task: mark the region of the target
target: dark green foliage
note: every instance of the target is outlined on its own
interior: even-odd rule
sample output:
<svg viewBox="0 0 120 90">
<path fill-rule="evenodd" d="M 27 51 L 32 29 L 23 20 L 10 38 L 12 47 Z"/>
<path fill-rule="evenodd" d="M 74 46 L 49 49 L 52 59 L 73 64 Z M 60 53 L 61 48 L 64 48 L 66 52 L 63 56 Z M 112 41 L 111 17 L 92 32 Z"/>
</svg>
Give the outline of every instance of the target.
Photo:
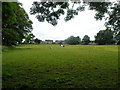
<svg viewBox="0 0 120 90">
<path fill-rule="evenodd" d="M 44 2 L 33 2 L 32 7 L 30 9 L 30 13 L 34 15 L 36 15 L 37 19 L 41 22 L 45 21 L 45 18 L 47 22 L 53 25 L 57 25 L 59 17 L 62 15 L 64 15 L 67 10 L 67 12 L 64 20 L 67 21 L 71 20 L 76 14 L 77 16 L 79 11 L 83 11 L 85 10 L 85 6 L 89 5 L 89 9 L 92 10 L 96 10 L 97 12 L 95 16 L 96 19 L 98 20 L 102 20 L 103 17 L 105 17 L 105 13 L 109 12 L 108 11 L 108 9 L 111 4 L 110 2 L 90 2 L 84 1 L 83 5 L 82 6 L 81 2 L 74 2 L 71 0 L 71 4 L 70 2 L 46 2 L 48 1 Z M 78 7 L 76 8 L 73 7 Z"/>
<path fill-rule="evenodd" d="M 2 45 L 2 13 L 0 13 L 0 45 Z M 0 2 L 0 12 L 2 12 L 2 2 Z M 1 87 L 1 82 L 0 85 Z"/>
<path fill-rule="evenodd" d="M 19 3 L 11 2 L 3 2 L 2 5 L 2 28 L 3 28 L 2 31 L 3 35 L 2 37 L 3 45 L 9 45 L 7 46 L 16 45 L 18 43 L 20 44 L 25 37 L 26 34 L 31 32 L 32 30 L 32 22 L 33 21 L 29 20 L 29 18 L 27 14 L 23 8 L 21 7 Z"/>
<path fill-rule="evenodd" d="M 38 20 L 38 21 L 42 22 L 46 21 L 51 24 L 55 26 L 56 24 L 57 26 L 58 20 L 60 17 L 60 16 L 65 14 L 65 13 L 67 9 L 67 14 L 65 18 L 64 17 L 65 21 L 71 20 L 75 15 L 78 15 L 78 11 L 83 11 L 84 9 L 84 7 L 79 5 L 78 8 L 74 9 L 73 6 L 74 8 L 74 4 L 81 4 L 79 3 L 72 2 L 74 3 L 72 3 L 73 5 L 71 8 L 70 5 L 68 2 L 39 2 L 35 1 L 37 2 L 33 2 L 31 9 L 30 7 L 30 12 L 32 15 L 36 15 L 36 17 Z"/>
<path fill-rule="evenodd" d="M 2 32 L 3 40 L 2 40 L 4 45 L 11 46 L 12 45 L 16 45 L 17 44 L 17 40 L 18 42 L 20 38 L 19 39 L 19 35 L 16 30 L 10 29 L 5 28 L 5 29 L 2 30 Z"/>
<path fill-rule="evenodd" d="M 114 35 L 117 40 L 120 40 L 120 35 L 119 37 L 120 33 L 120 2 L 118 3 L 114 3 L 114 6 L 110 8 L 113 10 L 110 12 L 109 11 L 109 15 L 108 22 L 106 23 L 106 27 L 112 30 L 113 32 L 114 30 Z"/>
<path fill-rule="evenodd" d="M 25 42 L 26 44 L 30 44 L 34 42 L 34 40 L 33 40 L 35 36 L 31 33 L 30 33 L 28 34 L 27 34 L 25 38 Z"/>
<path fill-rule="evenodd" d="M 102 20 L 104 16 L 105 20 L 106 18 L 106 23 L 105 24 L 106 28 L 112 30 L 114 34 L 114 37 L 117 38 L 119 37 L 117 37 L 120 32 L 120 22 L 119 24 L 120 20 L 120 1 L 117 1 L 112 3 L 110 2 L 92 2 L 88 5 L 91 5 L 89 6 L 91 10 L 96 10 L 97 12 L 95 16 L 96 19 L 98 20 Z M 106 13 L 108 16 L 105 16 Z"/>
<path fill-rule="evenodd" d="M 70 19 L 74 17 L 74 15 L 78 15 L 78 11 L 77 10 L 69 9 L 67 12 L 67 16 L 65 17 L 65 21 L 67 21 L 72 20 Z"/>
<path fill-rule="evenodd" d="M 95 42 L 100 45 L 103 45 L 112 44 L 116 41 L 113 40 L 113 32 L 109 30 L 102 30 L 98 32 L 97 35 L 96 37 L 95 35 Z"/>
<path fill-rule="evenodd" d="M 90 37 L 87 35 L 85 35 L 82 40 L 82 41 L 84 45 L 88 45 L 90 42 Z"/>
<path fill-rule="evenodd" d="M 74 45 L 79 44 L 81 40 L 80 40 L 79 36 L 75 37 L 73 36 L 71 36 L 65 40 L 65 43 L 72 45 Z"/>
<path fill-rule="evenodd" d="M 16 5 L 14 3 L 8 2 L 10 3 L 3 2 L 2 5 L 2 26 L 3 28 L 8 26 L 9 24 L 9 26 L 16 23 L 17 22 L 15 12 L 14 12 L 16 8 Z"/>
<path fill-rule="evenodd" d="M 109 6 L 112 4 L 109 2 L 90 2 L 88 3 L 89 5 L 89 9 L 92 10 L 96 10 L 97 12 L 95 15 L 95 19 L 98 20 L 102 20 L 103 18 L 104 16 L 105 18 L 105 13 L 108 13 Z"/>
<path fill-rule="evenodd" d="M 41 40 L 40 41 L 37 37 L 34 41 L 36 44 L 40 44 Z"/>
<path fill-rule="evenodd" d="M 120 31 L 115 37 L 116 44 L 119 45 L 120 45 Z"/>
</svg>

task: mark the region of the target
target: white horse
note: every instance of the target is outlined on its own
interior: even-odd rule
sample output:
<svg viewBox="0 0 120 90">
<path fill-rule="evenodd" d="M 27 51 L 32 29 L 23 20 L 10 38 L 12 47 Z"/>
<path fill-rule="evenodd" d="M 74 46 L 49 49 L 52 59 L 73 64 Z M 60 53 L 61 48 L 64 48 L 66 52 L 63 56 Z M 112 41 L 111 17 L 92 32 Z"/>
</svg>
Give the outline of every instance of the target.
<svg viewBox="0 0 120 90">
<path fill-rule="evenodd" d="M 63 47 L 65 46 L 61 44 L 60 46 Z"/>
<path fill-rule="evenodd" d="M 48 47 L 51 49 L 54 47 L 50 46 Z"/>
</svg>

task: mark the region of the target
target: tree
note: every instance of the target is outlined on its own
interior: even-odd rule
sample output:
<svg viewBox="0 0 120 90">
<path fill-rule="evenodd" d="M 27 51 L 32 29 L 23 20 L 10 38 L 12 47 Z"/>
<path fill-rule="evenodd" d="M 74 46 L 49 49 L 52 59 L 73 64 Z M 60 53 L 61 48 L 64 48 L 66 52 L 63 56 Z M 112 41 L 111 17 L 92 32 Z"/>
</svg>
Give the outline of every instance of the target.
<svg viewBox="0 0 120 90">
<path fill-rule="evenodd" d="M 64 19 L 65 21 L 69 21 L 70 20 L 76 15 L 78 15 L 78 11 L 83 11 L 84 9 L 84 7 L 79 5 L 80 6 L 76 9 L 73 8 L 75 4 L 81 4 L 78 2 L 79 3 L 73 2 L 72 8 L 71 6 L 70 8 L 70 3 L 66 2 L 56 2 L 52 1 L 54 2 L 49 2 L 49 0 L 46 0 L 46 2 L 36 2 L 38 1 L 33 2 L 32 7 L 30 9 L 30 14 L 35 15 L 37 16 L 35 17 L 39 20 L 38 21 L 42 22 L 46 21 L 51 24 L 55 26 L 56 24 L 57 26 L 58 20 L 62 14 L 63 15 L 64 15 L 66 11 L 64 10 L 67 10 L 67 14 L 65 18 Z"/>
<path fill-rule="evenodd" d="M 75 37 L 73 36 L 68 37 L 65 41 L 65 43 L 72 45 L 75 45 L 80 43 L 80 39 L 79 36 Z"/>
<path fill-rule="evenodd" d="M 38 21 L 42 22 L 46 21 L 51 24 L 55 26 L 55 24 L 56 26 L 61 15 L 65 15 L 66 14 L 65 18 L 63 19 L 66 21 L 68 21 L 75 17 L 75 15 L 78 15 L 78 12 L 83 11 L 84 11 L 86 6 L 90 6 L 89 7 L 90 10 L 94 10 L 97 11 L 95 15 L 95 19 L 98 20 L 102 20 L 104 18 L 106 21 L 106 29 L 108 29 L 108 28 L 112 30 L 112 32 L 113 30 L 116 37 L 119 32 L 120 34 L 120 19 L 119 15 L 120 11 L 120 1 L 112 2 L 105 2 L 106 0 L 99 2 L 88 2 L 87 0 L 83 0 L 83 3 L 79 2 L 82 0 L 74 2 L 73 0 L 69 0 L 72 2 L 49 2 L 49 0 L 46 0 L 46 2 L 33 2 L 31 9 L 30 7 L 30 12 L 32 15 L 36 15 L 36 17 L 38 20 Z"/>
<path fill-rule="evenodd" d="M 76 38 L 79 44 L 81 41 L 81 39 L 78 35 Z"/>
<path fill-rule="evenodd" d="M 12 45 L 16 45 L 18 43 L 22 43 L 22 41 L 25 37 L 26 34 L 31 32 L 32 30 L 32 22 L 29 18 L 27 14 L 23 8 L 22 7 L 20 3 L 12 2 L 3 2 L 2 5 L 3 12 L 2 13 L 2 37 L 3 45 L 12 46 Z"/>
<path fill-rule="evenodd" d="M 118 42 L 120 42 L 120 1 L 117 3 L 113 3 L 115 4 L 111 7 L 112 11 L 110 12 L 109 13 L 108 22 L 106 22 L 106 27 L 111 30 L 113 31 L 114 37 L 117 41 Z"/>
<path fill-rule="evenodd" d="M 34 41 L 36 44 L 40 44 L 41 40 L 40 41 L 37 37 Z"/>
<path fill-rule="evenodd" d="M 0 45 L 2 45 L 2 18 L 0 18 L 0 40 Z M 0 12 L 2 12 L 2 3 L 0 1 Z M 0 17 L 2 16 L 2 13 L 0 13 Z"/>
<path fill-rule="evenodd" d="M 30 44 L 34 42 L 34 37 L 35 37 L 32 33 L 28 33 L 30 34 L 27 34 L 25 38 L 25 42 L 26 44 Z"/>
<path fill-rule="evenodd" d="M 53 25 L 57 25 L 59 19 L 61 15 L 67 14 L 66 15 L 64 19 L 66 21 L 68 21 L 75 17 L 75 15 L 78 15 L 78 12 L 83 11 L 84 11 L 86 6 L 89 6 L 89 9 L 92 10 L 96 10 L 97 12 L 95 16 L 96 19 L 99 20 L 97 19 L 101 19 L 106 16 L 104 14 L 108 12 L 108 9 L 111 4 L 110 2 L 105 2 L 105 0 L 104 1 L 104 3 L 103 0 L 102 1 L 102 2 L 88 2 L 87 0 L 83 0 L 83 4 L 81 1 L 82 0 L 76 1 L 70 0 L 70 2 L 56 2 L 53 0 L 53 2 L 51 2 L 48 0 L 44 1 L 46 2 L 39 2 L 37 1 L 33 2 L 32 7 L 30 9 L 30 14 L 35 15 L 37 16 L 35 17 L 39 20 L 38 21 L 42 22 L 46 21 L 51 24 Z"/>
<path fill-rule="evenodd" d="M 83 44 L 88 45 L 90 42 L 90 37 L 87 35 L 85 35 L 82 40 Z"/>
<path fill-rule="evenodd" d="M 119 45 L 120 45 L 120 32 L 115 38 L 116 44 Z"/>
<path fill-rule="evenodd" d="M 113 36 L 113 32 L 110 30 L 100 30 L 97 34 L 97 36 L 95 36 L 95 42 L 100 45 L 102 45 L 113 44 L 114 43 Z"/>
<path fill-rule="evenodd" d="M 12 46 L 12 45 L 16 45 L 17 44 L 17 40 L 18 42 L 20 38 L 19 37 L 19 33 L 18 35 L 17 31 L 13 30 L 14 29 L 4 28 L 2 32 L 2 37 L 3 45 Z"/>
</svg>

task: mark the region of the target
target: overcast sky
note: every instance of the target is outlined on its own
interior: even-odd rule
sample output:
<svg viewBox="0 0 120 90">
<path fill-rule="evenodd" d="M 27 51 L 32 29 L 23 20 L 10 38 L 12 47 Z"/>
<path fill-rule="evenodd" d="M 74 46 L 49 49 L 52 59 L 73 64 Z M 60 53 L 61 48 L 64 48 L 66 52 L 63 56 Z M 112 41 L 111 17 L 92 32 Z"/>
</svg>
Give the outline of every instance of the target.
<svg viewBox="0 0 120 90">
<path fill-rule="evenodd" d="M 46 22 L 40 22 L 36 19 L 34 15 L 30 15 L 29 13 L 30 9 L 32 6 L 33 1 L 38 1 L 36 0 L 17 0 L 22 3 L 23 3 L 23 7 L 28 14 L 30 19 L 31 21 L 32 19 L 33 25 L 33 29 L 32 33 L 36 36 L 35 37 L 40 39 L 43 40 L 49 39 L 50 40 L 63 40 L 67 38 L 72 35 L 74 36 L 78 36 L 82 39 L 84 35 L 88 35 L 92 41 L 93 39 L 94 41 L 94 37 L 100 30 L 104 30 L 105 28 L 104 24 L 105 22 L 104 20 L 100 21 L 96 21 L 94 17 L 95 13 L 94 11 L 90 10 L 86 10 L 82 12 L 81 13 L 80 11 L 78 16 L 75 16 L 75 18 L 67 22 L 65 22 L 63 17 L 61 17 L 61 19 L 59 21 L 57 26 L 53 26 L 50 24 Z"/>
</svg>

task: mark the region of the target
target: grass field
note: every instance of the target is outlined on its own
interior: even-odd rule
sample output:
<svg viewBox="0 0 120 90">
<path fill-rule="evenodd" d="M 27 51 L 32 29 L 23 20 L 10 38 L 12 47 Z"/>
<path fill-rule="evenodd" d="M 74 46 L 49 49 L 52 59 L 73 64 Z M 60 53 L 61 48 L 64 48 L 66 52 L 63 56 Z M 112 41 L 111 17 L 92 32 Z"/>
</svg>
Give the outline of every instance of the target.
<svg viewBox="0 0 120 90">
<path fill-rule="evenodd" d="M 58 45 L 52 45 L 52 49 L 49 48 L 50 45 L 19 45 L 21 46 L 17 46 L 14 48 L 9 48 L 3 49 L 3 59 L 2 63 L 3 75 L 3 88 L 116 88 L 118 83 L 118 46 L 112 45 L 66 45 L 65 47 L 61 47 Z"/>
</svg>

